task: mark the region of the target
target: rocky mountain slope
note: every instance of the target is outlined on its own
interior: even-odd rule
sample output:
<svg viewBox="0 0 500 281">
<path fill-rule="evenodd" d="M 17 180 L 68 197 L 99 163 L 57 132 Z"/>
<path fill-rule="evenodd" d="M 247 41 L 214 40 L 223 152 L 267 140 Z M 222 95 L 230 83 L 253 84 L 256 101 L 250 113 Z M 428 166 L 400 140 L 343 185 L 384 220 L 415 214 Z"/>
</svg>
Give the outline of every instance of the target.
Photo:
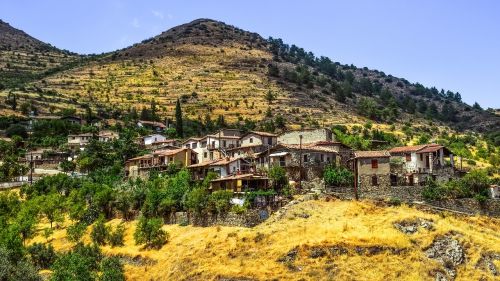
<svg viewBox="0 0 500 281">
<path fill-rule="evenodd" d="M 1 87 L 11 87 L 36 78 L 41 74 L 55 72 L 60 66 L 76 60 L 79 56 L 68 51 L 64 51 L 50 45 L 30 36 L 23 31 L 19 30 L 0 20 L 0 81 Z"/>
<path fill-rule="evenodd" d="M 459 94 L 411 83 L 404 79 L 394 77 L 379 71 L 336 63 L 325 57 L 318 58 L 302 49 L 275 39 L 265 39 L 260 36 L 214 20 L 200 19 L 171 29 L 155 37 L 121 50 L 101 56 L 66 70 L 53 73 L 27 85 L 23 90 L 16 92 L 21 99 L 28 100 L 42 110 L 57 112 L 58 109 L 70 107 L 81 110 L 88 105 L 92 106 L 101 117 L 119 119 L 133 111 L 139 112 L 153 104 L 162 118 L 173 116 L 175 101 L 181 99 L 186 118 L 203 121 L 223 114 L 228 122 L 242 122 L 246 119 L 263 123 L 273 121 L 278 127 L 297 128 L 352 123 L 363 123 L 369 119 L 388 124 L 405 122 L 449 125 L 461 130 L 468 129 L 483 131 L 500 128 L 500 118 L 494 114 L 462 103 Z"/>
</svg>

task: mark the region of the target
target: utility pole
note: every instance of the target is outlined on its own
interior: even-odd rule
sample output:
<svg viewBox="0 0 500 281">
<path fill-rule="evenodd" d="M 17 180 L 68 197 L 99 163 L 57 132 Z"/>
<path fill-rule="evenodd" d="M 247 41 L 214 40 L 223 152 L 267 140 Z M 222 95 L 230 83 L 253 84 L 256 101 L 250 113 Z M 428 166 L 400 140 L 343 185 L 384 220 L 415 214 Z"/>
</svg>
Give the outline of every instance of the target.
<svg viewBox="0 0 500 281">
<path fill-rule="evenodd" d="M 30 155 L 30 185 L 34 184 L 33 183 L 33 167 L 34 169 L 33 164 L 33 157 L 32 153 L 33 153 L 31 150 Z"/>
<path fill-rule="evenodd" d="M 357 159 L 355 156 L 354 161 L 354 190 L 355 200 L 357 201 L 359 199 L 358 194 L 358 178 L 357 163 Z"/>
<path fill-rule="evenodd" d="M 299 150 L 300 154 L 299 165 L 299 188 L 302 189 L 302 157 L 303 159 L 302 150 L 302 143 L 303 135 L 299 135 Z"/>
</svg>

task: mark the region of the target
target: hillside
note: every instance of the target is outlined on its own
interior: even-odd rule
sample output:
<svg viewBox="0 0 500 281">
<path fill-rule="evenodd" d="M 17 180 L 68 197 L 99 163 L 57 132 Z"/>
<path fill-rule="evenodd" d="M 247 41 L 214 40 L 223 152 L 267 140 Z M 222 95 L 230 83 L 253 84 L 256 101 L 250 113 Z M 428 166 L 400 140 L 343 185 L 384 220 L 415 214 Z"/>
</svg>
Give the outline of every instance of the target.
<svg viewBox="0 0 500 281">
<path fill-rule="evenodd" d="M 79 57 L 78 55 L 67 51 L 60 50 L 50 45 L 32 37 L 24 32 L 13 27 L 0 19 L 0 84 L 0 88 L 5 87 L 10 87 L 20 85 L 21 83 L 35 79 L 45 73 L 55 72 L 60 66 L 73 61 Z"/>
<path fill-rule="evenodd" d="M 203 227 L 167 225 L 162 228 L 170 234 L 169 242 L 159 250 L 145 250 L 134 244 L 133 235 L 136 222 L 126 223 L 125 245 L 121 247 L 103 247 L 103 254 L 118 256 L 124 261 L 127 280 L 143 280 L 145 275 L 151 280 L 452 280 L 451 276 L 456 275 L 456 280 L 492 280 L 496 278 L 489 268 L 499 268 L 500 262 L 492 257 L 500 252 L 498 232 L 500 228 L 496 219 L 481 217 L 459 217 L 449 214 L 432 214 L 406 206 L 388 207 L 372 202 L 331 201 L 318 200 L 299 203 L 273 215 L 268 221 L 253 228 L 229 227 Z M 63 228 L 55 231 L 52 242 L 56 250 L 68 250 L 73 244 L 66 239 L 66 232 Z M 415 233 L 404 233 L 396 228 L 396 223 L 418 221 L 422 222 Z M 32 241 L 44 242 L 45 238 L 39 236 Z M 114 220 L 108 224 L 116 225 L 120 220 Z M 448 279 L 436 279 L 437 275 Z M 87 235 L 84 240 L 91 241 Z M 447 254 L 442 253 L 447 248 Z"/>
<path fill-rule="evenodd" d="M 444 124 L 460 130 L 490 131 L 500 127 L 500 118 L 494 114 L 462 103 L 459 94 L 425 87 L 378 71 L 344 65 L 323 57 L 318 58 L 298 47 L 286 45 L 280 40 L 272 39 L 266 40 L 260 36 L 214 20 L 200 19 L 171 29 L 155 37 L 121 50 L 100 57 L 92 62 L 78 65 L 71 69 L 58 72 L 28 85 L 24 90 L 15 92 L 21 100 L 28 100 L 43 112 L 71 107 L 81 111 L 90 104 L 102 118 L 120 119 L 133 109 L 138 112 L 154 103 L 162 118 L 173 117 L 175 101 L 181 99 L 186 118 L 203 121 L 208 114 L 212 120 L 223 114 L 230 123 L 246 119 L 259 122 L 272 120 L 276 123 L 277 116 L 282 115 L 286 128 L 327 126 L 334 124 L 363 123 L 369 119 L 388 124 L 410 122 L 421 124 Z"/>
</svg>

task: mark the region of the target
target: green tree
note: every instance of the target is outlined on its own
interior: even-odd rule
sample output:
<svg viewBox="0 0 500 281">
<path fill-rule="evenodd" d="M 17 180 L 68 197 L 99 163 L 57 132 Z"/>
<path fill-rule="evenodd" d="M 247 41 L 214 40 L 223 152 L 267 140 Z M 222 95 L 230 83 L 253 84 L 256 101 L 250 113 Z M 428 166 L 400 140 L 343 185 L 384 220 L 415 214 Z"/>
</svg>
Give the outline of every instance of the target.
<svg viewBox="0 0 500 281">
<path fill-rule="evenodd" d="M 286 171 L 283 167 L 276 165 L 274 165 L 269 168 L 268 175 L 271 181 L 272 187 L 276 190 L 280 190 L 287 187 L 289 182 L 286 172 Z"/>
<path fill-rule="evenodd" d="M 331 186 L 342 187 L 347 187 L 352 185 L 354 178 L 352 172 L 347 169 L 340 167 L 329 166 L 325 169 L 323 177 L 325 181 L 325 183 Z"/>
<path fill-rule="evenodd" d="M 271 101 L 274 101 L 276 98 L 272 91 L 271 90 L 267 90 L 269 91 L 267 92 L 265 98 L 269 105 L 273 102 Z"/>
<path fill-rule="evenodd" d="M 62 196 L 56 193 L 51 193 L 53 194 L 46 195 L 39 197 L 39 206 L 40 214 L 46 217 L 50 224 L 51 230 L 53 226 L 53 222 L 64 222 L 63 205 L 63 200 Z"/>
<path fill-rule="evenodd" d="M 162 229 L 163 223 L 162 219 L 158 218 L 146 218 L 145 216 L 141 216 L 138 221 L 136 229 L 134 233 L 134 238 L 136 245 L 145 245 L 146 248 L 154 248 L 158 249 L 162 247 L 168 240 L 168 233 Z"/>
<path fill-rule="evenodd" d="M 101 269 L 102 273 L 99 279 L 101 281 L 124 281 L 125 279 L 123 264 L 120 261 L 118 257 L 111 257 L 107 258 L 104 258 L 101 263 Z"/>
<path fill-rule="evenodd" d="M 105 225 L 103 216 L 102 218 L 101 216 L 94 224 L 91 231 L 90 235 L 92 242 L 96 244 L 97 245 L 105 245 L 108 239 L 110 230 L 109 231 L 109 227 Z"/>
<path fill-rule="evenodd" d="M 182 112 L 180 100 L 178 99 L 177 99 L 175 111 L 176 125 L 176 132 L 179 137 L 182 138 L 184 137 L 183 122 Z"/>
</svg>

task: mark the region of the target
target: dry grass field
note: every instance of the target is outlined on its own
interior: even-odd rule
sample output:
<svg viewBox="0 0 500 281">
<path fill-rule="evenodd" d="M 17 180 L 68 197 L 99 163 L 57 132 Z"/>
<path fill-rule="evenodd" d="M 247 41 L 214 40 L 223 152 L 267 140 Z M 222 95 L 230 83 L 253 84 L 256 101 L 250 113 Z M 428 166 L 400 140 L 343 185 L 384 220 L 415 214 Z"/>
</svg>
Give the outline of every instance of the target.
<svg viewBox="0 0 500 281">
<path fill-rule="evenodd" d="M 497 280 L 495 276 L 483 266 L 481 257 L 493 253 L 500 253 L 500 228 L 498 219 L 483 217 L 459 217 L 449 214 L 433 214 L 403 205 L 399 207 L 387 207 L 371 201 L 356 202 L 315 200 L 307 201 L 288 207 L 286 212 L 277 213 L 264 223 L 253 228 L 229 227 L 202 227 L 171 225 L 164 226 L 171 239 L 159 250 L 144 250 L 134 244 L 133 237 L 135 222 L 126 223 L 125 246 L 113 248 L 106 246 L 102 248 L 105 254 L 121 256 L 125 264 L 127 280 L 435 280 L 437 272 L 446 272 L 443 267 L 452 265 L 428 258 L 425 252 L 437 237 L 454 237 L 464 252 L 464 261 L 456 267 L 456 280 Z M 414 220 L 418 218 L 431 222 L 433 226 L 428 229 L 419 227 L 417 232 L 408 235 L 395 228 L 394 223 Z M 73 245 L 66 240 L 64 227 L 54 232 L 52 243 L 57 250 L 67 250 Z M 492 260 L 492 264 L 500 267 L 500 260 Z M 41 236 L 31 241 L 46 241 Z M 114 220 L 109 223 L 116 226 L 120 221 Z M 83 240 L 90 242 L 88 235 Z"/>
</svg>

